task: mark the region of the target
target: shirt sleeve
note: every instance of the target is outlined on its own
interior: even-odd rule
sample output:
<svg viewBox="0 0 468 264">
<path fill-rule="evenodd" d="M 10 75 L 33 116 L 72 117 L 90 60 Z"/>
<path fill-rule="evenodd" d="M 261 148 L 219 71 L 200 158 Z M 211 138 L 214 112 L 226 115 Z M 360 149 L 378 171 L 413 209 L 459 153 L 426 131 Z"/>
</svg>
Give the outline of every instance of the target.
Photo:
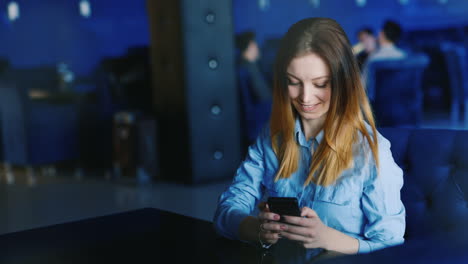
<svg viewBox="0 0 468 264">
<path fill-rule="evenodd" d="M 364 239 L 359 239 L 359 253 L 366 253 L 380 249 L 385 247 L 398 245 L 404 243 L 405 221 L 405 208 L 401 200 L 400 193 L 403 183 L 403 170 L 395 163 L 390 150 L 390 142 L 379 134 L 379 169 L 378 174 L 375 164 L 371 164 L 370 176 L 364 184 L 363 195 L 361 199 L 363 211 L 367 219 L 364 229 Z"/>
<path fill-rule="evenodd" d="M 242 220 L 253 212 L 258 201 L 263 197 L 262 182 L 264 174 L 264 156 L 263 145 L 265 140 L 269 140 L 269 136 L 267 132 L 267 127 L 265 127 L 258 137 L 255 143 L 250 146 L 246 157 L 237 170 L 233 181 L 227 189 L 219 196 L 217 208 L 213 219 L 215 230 L 219 234 L 230 239 L 239 239 L 239 226 Z"/>
</svg>

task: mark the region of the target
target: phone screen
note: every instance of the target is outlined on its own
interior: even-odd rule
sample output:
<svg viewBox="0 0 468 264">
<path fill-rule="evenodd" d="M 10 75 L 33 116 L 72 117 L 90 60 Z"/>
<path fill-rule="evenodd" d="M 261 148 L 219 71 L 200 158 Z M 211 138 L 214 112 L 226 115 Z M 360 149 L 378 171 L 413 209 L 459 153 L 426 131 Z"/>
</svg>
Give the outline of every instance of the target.
<svg viewBox="0 0 468 264">
<path fill-rule="evenodd" d="M 270 211 L 280 215 L 282 217 L 283 215 L 292 216 L 300 216 L 301 212 L 301 211 L 298 204 L 297 198 L 293 197 L 269 197 L 267 202 L 269 207 Z M 284 219 L 280 219 L 281 222 Z"/>
</svg>

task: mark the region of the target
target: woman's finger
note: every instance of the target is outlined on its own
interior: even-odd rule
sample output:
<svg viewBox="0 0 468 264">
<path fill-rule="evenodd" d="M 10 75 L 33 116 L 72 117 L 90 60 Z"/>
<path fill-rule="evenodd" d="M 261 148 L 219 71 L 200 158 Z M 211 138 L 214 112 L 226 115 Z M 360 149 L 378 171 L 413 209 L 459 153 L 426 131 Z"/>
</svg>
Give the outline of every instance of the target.
<svg viewBox="0 0 468 264">
<path fill-rule="evenodd" d="M 258 207 L 259 211 L 263 211 L 267 210 L 267 206 L 266 208 L 267 203 L 265 202 L 261 202 L 257 205 L 257 209 Z"/>
<path fill-rule="evenodd" d="M 296 241 L 302 243 L 309 243 L 311 238 L 302 235 L 296 234 L 295 234 L 285 231 L 284 231 L 280 233 L 280 236 L 286 238 L 290 240 Z"/>
<path fill-rule="evenodd" d="M 277 221 L 280 220 L 280 216 L 277 214 L 270 212 L 263 211 L 259 213 L 258 218 L 261 220 L 273 221 Z"/>
<path fill-rule="evenodd" d="M 268 204 L 266 202 L 262 202 L 257 205 L 257 206 L 260 212 L 261 211 L 270 212 L 270 210 Z"/>
<path fill-rule="evenodd" d="M 312 209 L 308 207 L 303 207 L 301 210 L 301 216 L 304 217 L 310 218 L 317 217 L 318 219 L 318 214 Z"/>
<path fill-rule="evenodd" d="M 273 232 L 277 233 L 283 230 L 282 227 L 281 229 L 282 224 L 277 222 L 265 222 L 260 225 L 260 229 L 265 232 Z"/>
<path fill-rule="evenodd" d="M 281 226 L 280 224 L 280 230 L 283 231 L 293 234 L 300 235 L 306 237 L 310 237 L 310 227 L 305 227 L 293 225 L 282 224 Z"/>
<path fill-rule="evenodd" d="M 283 216 L 284 220 L 287 224 L 293 225 L 306 227 L 314 225 L 313 224 L 313 218 L 309 218 L 293 216 Z"/>
<path fill-rule="evenodd" d="M 267 232 L 261 232 L 260 235 L 262 241 L 267 243 L 272 244 L 276 243 L 280 237 L 279 238 L 279 233 Z"/>
</svg>

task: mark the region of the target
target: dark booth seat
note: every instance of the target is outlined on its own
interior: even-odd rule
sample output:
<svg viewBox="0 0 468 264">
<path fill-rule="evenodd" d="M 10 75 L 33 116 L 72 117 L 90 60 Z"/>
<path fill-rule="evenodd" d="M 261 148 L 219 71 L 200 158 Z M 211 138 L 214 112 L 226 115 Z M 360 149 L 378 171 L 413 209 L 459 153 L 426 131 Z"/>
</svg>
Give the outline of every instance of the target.
<svg viewBox="0 0 468 264">
<path fill-rule="evenodd" d="M 379 60 L 369 62 L 367 66 L 367 88 L 374 110 L 378 126 L 382 127 L 389 126 L 419 126 L 422 120 L 423 108 L 423 92 L 421 84 L 423 73 L 429 63 L 429 57 L 421 52 L 417 54 L 410 54 L 403 59 Z"/>
<path fill-rule="evenodd" d="M 402 199 L 407 211 L 407 227 L 406 238 L 409 240 L 417 238 L 427 238 L 439 233 L 449 233 L 464 227 L 468 221 L 468 156 L 465 152 L 468 148 L 468 131 L 460 130 L 393 128 L 381 128 L 380 132 L 391 142 L 391 149 L 396 162 L 404 170 L 404 185 L 402 191 Z"/>
<path fill-rule="evenodd" d="M 466 249 L 468 248 L 468 243 L 464 236 L 468 235 L 467 228 L 455 234 L 448 234 L 439 236 L 435 236 L 427 239 L 420 239 L 408 241 L 403 245 L 383 249 L 369 254 L 365 254 L 348 256 L 339 256 L 335 258 L 322 261 L 313 262 L 311 263 L 328 264 L 393 264 L 397 263 L 402 264 L 459 264 L 464 264 L 468 263 L 468 253 Z"/>
<path fill-rule="evenodd" d="M 28 75 L 32 70 L 12 70 L 2 75 L 0 87 L 0 107 L 4 157 L 5 163 L 16 165 L 26 165 L 30 166 L 53 163 L 58 161 L 71 160 L 78 158 L 78 103 L 66 93 L 59 92 L 53 72 L 47 71 L 43 79 L 32 78 Z"/>
</svg>

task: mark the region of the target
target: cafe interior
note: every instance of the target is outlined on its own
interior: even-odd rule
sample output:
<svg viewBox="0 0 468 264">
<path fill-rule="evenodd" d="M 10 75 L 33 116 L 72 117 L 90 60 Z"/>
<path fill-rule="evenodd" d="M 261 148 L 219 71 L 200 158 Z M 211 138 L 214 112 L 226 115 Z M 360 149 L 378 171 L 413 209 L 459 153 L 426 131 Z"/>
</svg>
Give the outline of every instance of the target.
<svg viewBox="0 0 468 264">
<path fill-rule="evenodd" d="M 238 168 L 271 116 L 271 101 L 261 101 L 238 67 L 240 55 L 238 36 L 249 31 L 258 48 L 258 68 L 265 87 L 273 89 L 273 68 L 281 40 L 291 24 L 308 17 L 329 17 L 342 26 L 356 55 L 366 49 L 359 32 L 367 28 L 377 50 L 385 22 L 392 21 L 399 25 L 400 33 L 394 45 L 407 56 L 367 64 L 372 81 L 367 83 L 367 91 L 372 91 L 371 104 L 379 132 L 390 141 L 393 158 L 403 171 L 404 183 L 400 196 L 406 209 L 405 244 L 361 255 L 325 257 L 325 263 L 468 263 L 467 252 L 468 190 L 468 0 L 133 0 L 44 0 L 40 1 L 6 0 L 0 2 L 0 250 L 0 263 L 79 263 L 119 259 L 120 253 L 138 260 L 137 254 L 169 256 L 175 264 L 189 260 L 205 263 L 313 263 L 304 255 L 291 257 L 275 256 L 275 248 L 266 253 L 247 243 L 224 240 L 211 228 L 219 197 L 232 182 Z M 168 254 L 169 250 L 182 246 L 190 249 L 186 255 Z M 187 226 L 191 228 L 187 240 L 177 235 Z"/>
</svg>

